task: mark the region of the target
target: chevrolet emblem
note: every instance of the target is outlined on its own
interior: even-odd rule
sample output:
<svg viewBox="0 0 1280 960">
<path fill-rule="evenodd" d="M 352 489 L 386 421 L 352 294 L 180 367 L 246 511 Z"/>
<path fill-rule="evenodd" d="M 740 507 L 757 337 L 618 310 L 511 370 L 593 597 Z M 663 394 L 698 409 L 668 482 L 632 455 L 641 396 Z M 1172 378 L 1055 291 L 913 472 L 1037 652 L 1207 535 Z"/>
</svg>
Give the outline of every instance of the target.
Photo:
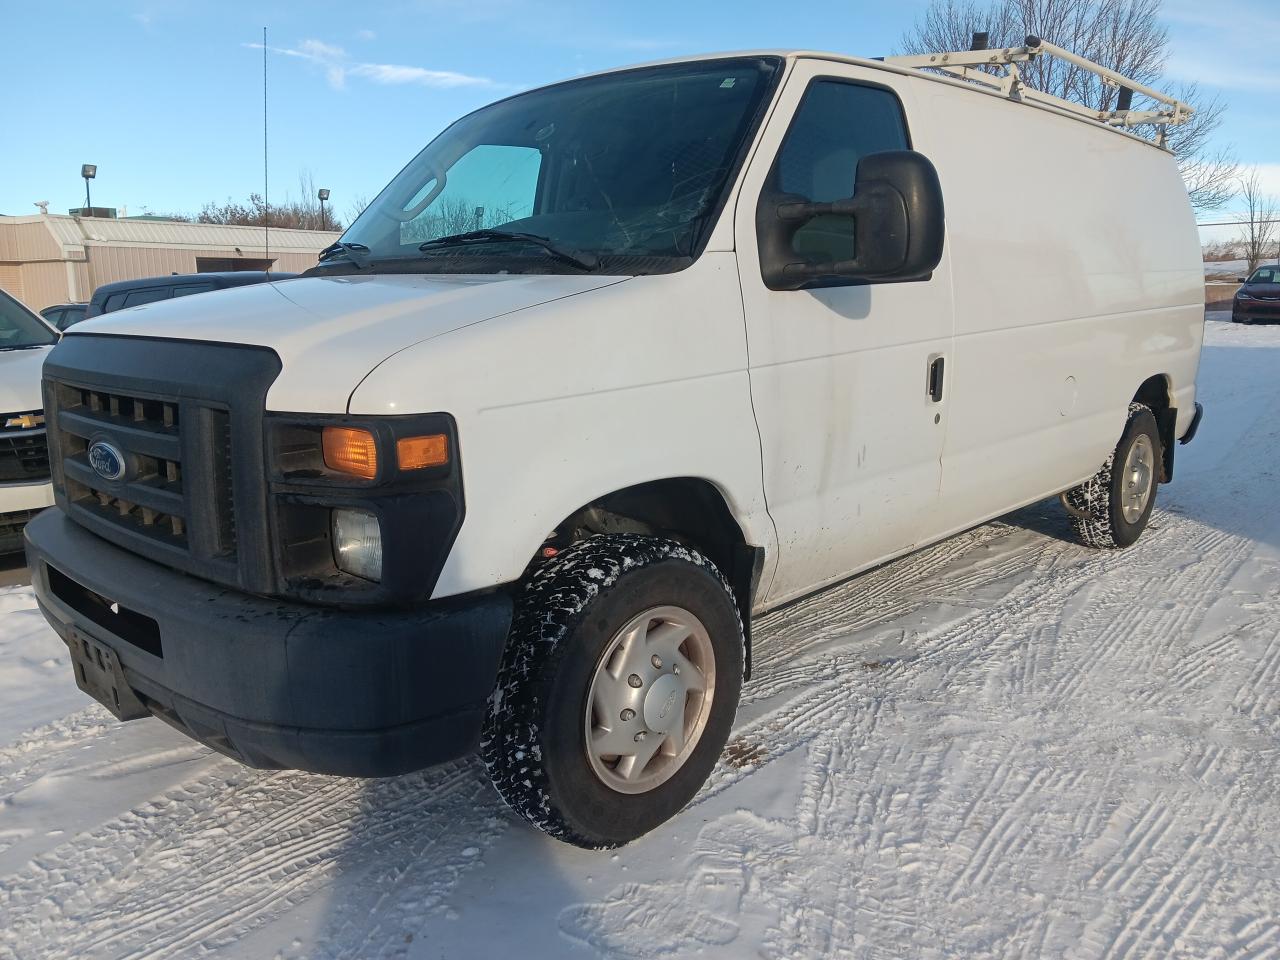
<svg viewBox="0 0 1280 960">
<path fill-rule="evenodd" d="M 4 424 L 6 428 L 11 428 L 15 427 L 23 429 L 31 429 L 35 427 L 43 425 L 45 421 L 44 415 L 39 413 L 29 413 L 8 418 Z"/>
</svg>

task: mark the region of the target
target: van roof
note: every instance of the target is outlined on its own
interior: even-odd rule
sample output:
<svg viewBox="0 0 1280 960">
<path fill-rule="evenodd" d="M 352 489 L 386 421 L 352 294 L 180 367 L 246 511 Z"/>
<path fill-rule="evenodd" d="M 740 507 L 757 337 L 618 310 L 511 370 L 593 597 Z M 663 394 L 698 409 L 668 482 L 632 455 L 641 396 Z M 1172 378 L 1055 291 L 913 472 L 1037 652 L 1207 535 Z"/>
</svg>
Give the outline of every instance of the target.
<svg viewBox="0 0 1280 960">
<path fill-rule="evenodd" d="M 1008 100 L 1007 96 L 991 88 L 950 76 L 877 58 L 861 57 L 833 52 L 799 48 L 779 48 L 715 52 L 666 58 L 597 71 L 545 85 L 552 86 L 589 77 L 654 66 L 723 59 L 762 57 L 780 58 L 790 63 L 800 60 L 821 60 L 863 67 L 926 80 L 960 91 Z M 1028 107 L 1046 111 L 1064 118 L 1086 123 L 1095 128 L 1102 127 L 1137 142 L 1161 150 L 1157 143 L 1126 128 L 1101 122 L 1098 117 L 1079 105 L 1069 104 L 1055 97 L 1029 90 L 1018 102 Z"/>
</svg>

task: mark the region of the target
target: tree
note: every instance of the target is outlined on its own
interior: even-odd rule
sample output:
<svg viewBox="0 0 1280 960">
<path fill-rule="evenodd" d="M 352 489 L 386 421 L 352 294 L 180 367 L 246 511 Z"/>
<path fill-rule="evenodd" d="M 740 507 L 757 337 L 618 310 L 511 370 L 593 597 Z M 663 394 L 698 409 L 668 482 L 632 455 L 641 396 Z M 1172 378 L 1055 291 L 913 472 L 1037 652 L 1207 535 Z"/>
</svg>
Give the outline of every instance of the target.
<svg viewBox="0 0 1280 960">
<path fill-rule="evenodd" d="M 284 203 L 267 205 L 260 193 L 251 193 L 246 203 L 241 203 L 228 200 L 221 204 L 207 203 L 193 219 L 201 223 L 262 226 L 268 222 L 273 227 L 312 230 L 342 231 L 344 224 L 335 216 L 331 207 L 326 207 L 322 225 L 318 195 L 312 175 L 304 170 L 298 177 L 302 200 L 293 200 L 286 196 Z"/>
<path fill-rule="evenodd" d="M 1246 211 L 1242 214 L 1241 238 L 1249 275 L 1266 259 L 1273 255 L 1276 248 L 1276 225 L 1278 210 L 1276 199 L 1264 192 L 1257 170 L 1240 179 L 1240 196 Z"/>
<path fill-rule="evenodd" d="M 1041 37 L 1145 85 L 1156 87 L 1163 73 L 1169 50 L 1169 35 L 1158 19 L 1162 0 L 932 0 L 922 17 L 902 37 L 903 52 L 912 53 L 968 49 L 974 32 L 986 31 L 992 48 L 1021 46 L 1029 34 Z M 1233 195 L 1238 166 L 1230 150 L 1213 145 L 1213 135 L 1221 125 L 1224 106 L 1219 99 L 1202 97 L 1195 84 L 1179 86 L 1173 94 L 1196 109 L 1188 123 L 1168 129 L 1168 146 L 1177 159 L 1193 207 L 1199 211 L 1221 206 Z M 1018 67 L 1027 86 L 1098 110 L 1114 109 L 1119 91 L 1102 83 L 1101 78 L 1071 63 L 1050 57 L 1040 57 Z"/>
</svg>

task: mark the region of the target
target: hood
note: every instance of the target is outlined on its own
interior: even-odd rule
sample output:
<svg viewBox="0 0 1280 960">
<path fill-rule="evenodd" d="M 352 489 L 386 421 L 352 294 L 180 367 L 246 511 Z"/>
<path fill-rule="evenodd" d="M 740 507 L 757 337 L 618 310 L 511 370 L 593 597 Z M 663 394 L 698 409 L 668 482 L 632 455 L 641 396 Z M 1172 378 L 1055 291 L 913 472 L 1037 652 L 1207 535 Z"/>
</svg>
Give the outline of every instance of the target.
<svg viewBox="0 0 1280 960">
<path fill-rule="evenodd" d="M 43 363 L 53 346 L 34 349 L 12 350 L 0 350 L 0 415 L 27 412 L 42 409 L 41 380 Z"/>
<path fill-rule="evenodd" d="M 268 396 L 268 408 L 279 411 L 344 412 L 353 389 L 378 363 L 400 350 L 469 325 L 625 280 L 618 276 L 541 275 L 374 275 L 370 276 L 310 277 L 227 289 L 148 304 L 100 316 L 73 326 L 66 335 L 105 334 L 223 342 L 269 347 L 278 354 L 284 368 Z"/>
</svg>

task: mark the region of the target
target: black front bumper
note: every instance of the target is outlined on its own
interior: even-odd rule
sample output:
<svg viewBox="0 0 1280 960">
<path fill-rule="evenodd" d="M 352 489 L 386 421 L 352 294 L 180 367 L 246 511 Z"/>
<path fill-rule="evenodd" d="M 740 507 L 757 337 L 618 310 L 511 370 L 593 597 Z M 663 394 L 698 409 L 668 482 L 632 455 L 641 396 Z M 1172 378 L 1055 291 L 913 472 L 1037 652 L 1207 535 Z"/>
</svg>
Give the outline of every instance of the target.
<svg viewBox="0 0 1280 960">
<path fill-rule="evenodd" d="M 1271 322 L 1280 321 L 1280 301 L 1271 301 L 1254 299 L 1246 301 L 1233 300 L 1232 316 L 1233 322 Z"/>
<path fill-rule="evenodd" d="M 220 752 L 255 767 L 299 769 L 351 776 L 392 776 L 460 756 L 474 748 L 512 618 L 512 599 L 502 592 L 429 603 L 408 611 L 342 611 L 256 597 L 190 577 L 110 544 L 76 524 L 55 507 L 39 515 L 26 526 L 26 548 L 34 588 L 42 611 L 69 647 L 86 637 L 116 654 L 126 684 L 145 709 Z"/>
</svg>

